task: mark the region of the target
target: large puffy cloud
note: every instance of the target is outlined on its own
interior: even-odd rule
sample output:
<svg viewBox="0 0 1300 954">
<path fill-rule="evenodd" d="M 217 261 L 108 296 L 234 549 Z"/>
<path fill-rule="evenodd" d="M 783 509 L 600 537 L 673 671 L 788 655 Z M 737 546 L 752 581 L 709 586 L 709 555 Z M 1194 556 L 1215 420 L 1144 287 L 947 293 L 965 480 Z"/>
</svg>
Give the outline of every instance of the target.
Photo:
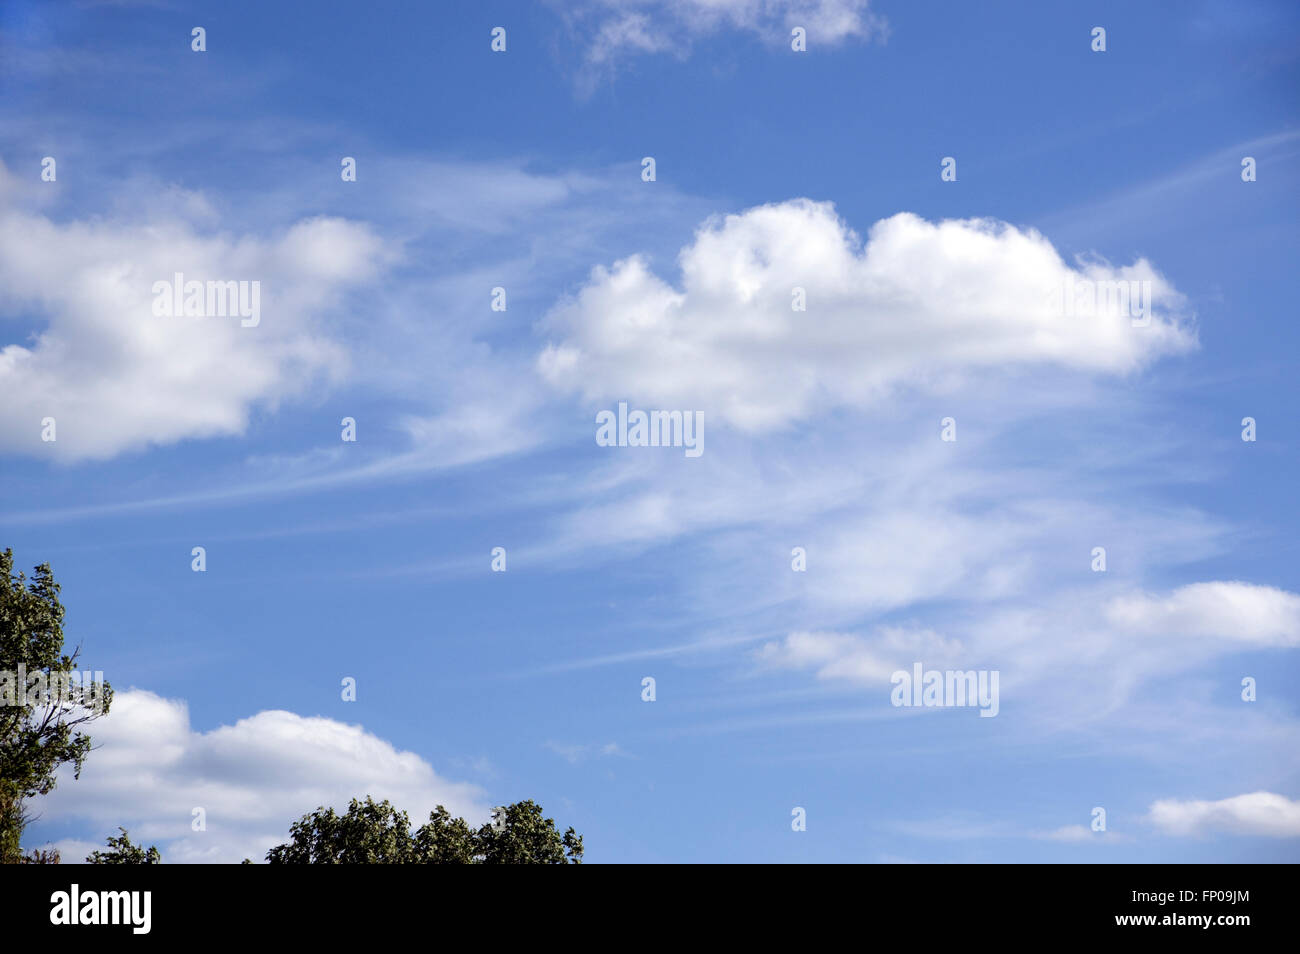
<svg viewBox="0 0 1300 954">
<path fill-rule="evenodd" d="M 750 432 L 779 427 L 834 406 L 870 407 L 901 385 L 948 387 L 964 372 L 999 367 L 1056 366 L 1114 375 L 1135 371 L 1159 355 L 1193 348 L 1196 337 L 1178 316 L 1180 296 L 1144 259 L 1121 268 L 1094 261 L 1069 267 L 1043 235 L 991 220 L 954 220 L 932 223 L 906 212 L 875 223 L 864 247 L 829 204 L 800 199 L 755 208 L 706 223 L 680 255 L 681 288 L 665 282 L 637 255 L 594 270 L 587 285 L 547 316 L 553 339 L 538 358 L 539 372 L 553 385 L 601 402 L 623 397 L 658 407 L 699 409 Z M 1151 307 L 1145 327 L 1100 283 L 1148 283 Z M 792 309 L 794 288 L 806 290 L 807 311 Z"/>
<path fill-rule="evenodd" d="M 1147 820 L 1172 835 L 1199 835 L 1217 832 L 1274 837 L 1300 837 L 1300 800 L 1292 800 L 1274 793 L 1260 791 L 1214 801 L 1169 799 L 1153 802 Z"/>
<path fill-rule="evenodd" d="M 346 353 L 322 321 L 346 289 L 373 277 L 388 254 L 382 243 L 366 226 L 336 218 L 305 219 L 270 237 L 202 231 L 179 214 L 137 223 L 104 219 L 60 223 L 12 204 L 13 190 L 0 190 L 0 327 L 9 329 L 9 343 L 0 350 L 0 389 L 5 395 L 5 412 L 0 421 L 0 447 L 68 460 L 109 457 L 121 451 L 198 437 L 241 434 L 253 410 L 301 393 L 315 381 L 337 379 L 347 369 Z M 246 328 L 238 317 L 163 317 L 154 314 L 154 283 L 171 280 L 178 271 L 188 280 L 260 282 L 260 323 Z M 57 440 L 42 442 L 42 419 L 55 418 Z"/>
<path fill-rule="evenodd" d="M 437 803 L 473 821 L 486 819 L 488 810 L 476 785 L 447 781 L 416 753 L 401 751 L 360 727 L 321 717 L 303 717 L 287 711 L 266 711 L 204 733 L 192 729 L 186 704 L 138 689 L 116 694 L 110 713 L 94 724 L 96 750 L 77 781 L 62 772 L 57 788 L 38 807 L 44 818 L 52 820 L 74 817 L 88 819 L 109 835 L 120 825 L 127 827 L 134 841 L 158 842 L 167 862 L 237 862 L 248 856 L 259 861 L 270 847 L 287 839 L 290 822 L 322 805 L 343 809 L 351 797 L 387 798 L 419 823 Z M 205 809 L 207 831 L 191 831 L 193 808 Z M 71 843 L 64 847 L 75 852 L 85 846 Z"/>
</svg>

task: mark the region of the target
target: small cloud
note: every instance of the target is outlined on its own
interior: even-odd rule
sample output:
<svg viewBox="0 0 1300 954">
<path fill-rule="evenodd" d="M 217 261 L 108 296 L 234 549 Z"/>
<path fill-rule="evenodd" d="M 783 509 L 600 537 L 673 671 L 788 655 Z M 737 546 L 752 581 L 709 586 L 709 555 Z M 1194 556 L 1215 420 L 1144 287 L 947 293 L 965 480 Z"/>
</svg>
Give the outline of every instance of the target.
<svg viewBox="0 0 1300 954">
<path fill-rule="evenodd" d="M 1300 595 L 1268 586 L 1236 581 L 1214 581 L 1185 585 L 1166 595 L 1135 594 L 1113 599 L 1107 607 L 1107 616 L 1112 623 L 1134 632 L 1150 635 L 1177 633 L 1186 637 L 1221 638 L 1268 646 L 1291 647 L 1300 646 Z"/>
<path fill-rule="evenodd" d="M 870 11 L 870 0 L 732 0 L 722 3 L 712 0 L 553 0 L 550 5 L 559 13 L 583 49 L 583 66 L 578 78 L 580 89 L 588 93 L 600 80 L 613 76 L 620 64 L 638 55 L 670 54 L 684 60 L 696 41 L 726 31 L 752 34 L 773 47 L 788 45 L 793 27 L 802 27 L 811 43 L 829 48 L 850 40 L 886 40 L 889 30 L 884 18 Z"/>
<path fill-rule="evenodd" d="M 950 658 L 960 651 L 960 644 L 929 630 L 881 627 L 870 638 L 831 632 L 792 632 L 785 639 L 766 643 L 754 653 L 755 661 L 766 667 L 796 670 L 814 669 L 819 679 L 844 681 L 864 685 L 885 685 L 896 670 L 909 667 L 915 659 Z"/>
<path fill-rule="evenodd" d="M 1300 800 L 1292 800 L 1274 793 L 1261 791 L 1213 801 L 1168 799 L 1153 802 L 1147 817 L 1150 822 L 1168 834 L 1180 836 L 1209 834 L 1215 832 L 1273 837 L 1300 837 Z"/>
</svg>

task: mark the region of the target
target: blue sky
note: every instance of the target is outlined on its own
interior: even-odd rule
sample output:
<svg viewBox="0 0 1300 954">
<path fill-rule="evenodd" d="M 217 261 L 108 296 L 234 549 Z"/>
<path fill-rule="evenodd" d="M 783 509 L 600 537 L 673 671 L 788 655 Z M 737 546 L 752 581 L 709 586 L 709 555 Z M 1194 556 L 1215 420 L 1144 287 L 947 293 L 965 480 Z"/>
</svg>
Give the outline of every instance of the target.
<svg viewBox="0 0 1300 954">
<path fill-rule="evenodd" d="M 1298 70 L 1296 9 L 1288 3 L 1000 4 L 591 0 L 568 3 L 10 3 L 0 15 L 0 540 L 24 567 L 48 560 L 64 588 L 68 637 L 119 692 L 81 781 L 63 780 L 27 837 L 78 858 L 122 823 L 176 861 L 255 859 L 314 807 L 372 793 L 422 816 L 438 801 L 479 821 L 493 805 L 530 797 L 586 836 L 589 861 L 1294 862 L 1300 833 L 1300 582 L 1296 575 Z M 179 271 L 199 280 L 260 281 L 261 324 L 152 315 L 152 286 Z M 594 415 L 619 404 L 703 414 L 705 450 L 597 446 Z M 1000 672 L 1000 712 L 891 706 L 891 671 L 926 669 Z M 1116 313 L 1061 316 L 1047 294 L 1064 280 L 1150 282 L 1154 312 L 1145 328 Z M 807 51 L 791 50 L 791 27 L 807 29 Z"/>
</svg>

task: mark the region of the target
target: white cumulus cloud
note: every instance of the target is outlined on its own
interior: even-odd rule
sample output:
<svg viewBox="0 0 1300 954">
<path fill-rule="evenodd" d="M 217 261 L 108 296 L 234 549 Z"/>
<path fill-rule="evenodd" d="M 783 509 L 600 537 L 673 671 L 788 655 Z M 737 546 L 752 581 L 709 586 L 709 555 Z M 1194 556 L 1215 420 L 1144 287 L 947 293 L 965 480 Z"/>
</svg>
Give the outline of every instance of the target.
<svg viewBox="0 0 1300 954">
<path fill-rule="evenodd" d="M 272 236 L 211 232 L 177 215 L 130 222 L 103 218 L 60 222 L 16 206 L 14 189 L 0 189 L 0 378 L 5 404 L 0 420 L 0 449 L 69 460 L 108 458 L 122 451 L 194 438 L 242 434 L 253 410 L 299 395 L 317 381 L 337 380 L 347 369 L 347 354 L 323 319 L 347 289 L 374 277 L 389 252 L 366 225 L 335 218 L 306 218 Z M 155 282 L 171 282 L 177 272 L 188 282 L 260 282 L 260 322 L 244 327 L 239 317 L 164 317 L 154 314 Z M 55 419 L 55 441 L 42 441 L 43 419 Z"/>
<path fill-rule="evenodd" d="M 626 398 L 656 407 L 697 409 L 749 432 L 780 427 L 836 406 L 872 407 L 900 386 L 946 389 L 963 374 L 1006 367 L 1061 367 L 1093 373 L 1122 374 L 1139 369 L 1158 356 L 1194 348 L 1196 337 L 1179 315 L 1181 297 L 1145 259 L 1120 268 L 1097 262 L 1068 265 L 1043 235 L 992 220 L 949 220 L 933 223 L 907 212 L 876 222 L 863 245 L 830 204 L 797 199 L 707 221 L 680 254 L 681 285 L 675 286 L 653 272 L 644 257 L 633 256 L 593 271 L 587 284 L 547 315 L 552 340 L 539 356 L 538 370 L 551 385 L 599 401 Z M 1102 282 L 1149 283 L 1149 322 L 1143 326 L 1119 299 L 1105 299 Z M 1095 289 L 1097 304 L 1090 308 L 1079 288 Z M 795 310 L 796 288 L 806 294 L 806 311 Z M 1074 306 L 1064 305 L 1067 286 Z"/>
<path fill-rule="evenodd" d="M 203 733 L 192 728 L 186 703 L 137 689 L 115 693 L 111 711 L 92 726 L 96 752 L 87 760 L 79 781 L 62 772 L 56 789 L 33 808 L 46 820 L 77 818 L 96 823 L 105 837 L 126 826 L 134 842 L 157 843 L 166 862 L 240 862 L 245 856 L 260 862 L 269 848 L 288 839 L 290 823 L 322 805 L 344 811 L 351 797 L 388 799 L 418 826 L 437 803 L 473 822 L 486 819 L 489 809 L 476 785 L 446 780 L 416 753 L 401 751 L 357 725 L 272 709 Z M 192 831 L 193 808 L 205 809 L 206 831 Z M 68 843 L 67 849 L 79 852 L 85 845 Z M 64 860 L 81 861 L 83 853 Z"/>
</svg>

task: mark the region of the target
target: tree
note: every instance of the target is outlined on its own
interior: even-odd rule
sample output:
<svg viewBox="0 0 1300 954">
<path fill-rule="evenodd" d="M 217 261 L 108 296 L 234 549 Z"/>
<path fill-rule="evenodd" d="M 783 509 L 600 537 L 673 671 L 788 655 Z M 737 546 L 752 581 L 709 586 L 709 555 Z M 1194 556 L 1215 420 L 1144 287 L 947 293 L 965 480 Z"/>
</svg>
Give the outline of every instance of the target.
<svg viewBox="0 0 1300 954">
<path fill-rule="evenodd" d="M 475 863 L 475 834 L 463 818 L 454 818 L 440 804 L 430 815 L 429 821 L 414 833 L 413 840 L 414 860 L 420 863 L 441 864 L 464 864 Z"/>
<path fill-rule="evenodd" d="M 92 742 L 81 727 L 108 711 L 113 695 L 107 682 L 93 696 L 93 705 L 87 709 L 85 689 L 71 679 L 80 650 L 64 655 L 63 607 L 59 599 L 60 586 L 54 580 L 48 563 L 36 566 L 30 582 L 22 572 L 15 576 L 12 549 L 0 553 L 0 863 L 21 862 L 21 835 L 30 818 L 24 807 L 28 799 L 49 793 L 55 786 L 58 767 L 70 763 L 77 778 Z"/>
<path fill-rule="evenodd" d="M 394 808 L 387 800 L 377 804 L 369 796 L 364 803 L 353 798 L 346 814 L 339 817 L 333 809 L 321 807 L 291 825 L 291 842 L 271 849 L 266 856 L 269 863 L 300 864 L 408 863 L 413 860 L 408 816 Z"/>
<path fill-rule="evenodd" d="M 159 851 L 154 845 L 146 849 L 131 843 L 126 829 L 119 827 L 120 836 L 108 836 L 107 841 L 108 851 L 102 852 L 96 849 L 86 859 L 87 864 L 161 864 L 161 856 Z"/>
<path fill-rule="evenodd" d="M 478 830 L 477 843 L 482 856 L 481 863 L 494 864 L 566 864 L 566 859 L 580 865 L 583 853 L 582 839 L 571 826 L 561 838 L 552 819 L 543 817 L 541 807 L 530 799 L 497 809 L 493 814 L 493 821 Z"/>
<path fill-rule="evenodd" d="M 408 863 L 427 864 L 581 864 L 584 843 L 571 827 L 562 837 L 552 819 L 542 817 L 542 808 L 530 799 L 494 810 L 492 821 L 475 830 L 463 819 L 452 817 L 442 805 L 435 808 L 427 823 L 412 833 L 407 814 L 394 808 L 387 800 L 377 803 L 369 796 L 362 802 L 353 798 L 344 816 L 322 806 L 291 825 L 291 841 L 272 848 L 265 857 L 270 864 Z"/>
<path fill-rule="evenodd" d="M 57 848 L 50 849 L 37 849 L 22 857 L 21 863 L 26 864 L 61 864 L 61 855 Z"/>
</svg>

